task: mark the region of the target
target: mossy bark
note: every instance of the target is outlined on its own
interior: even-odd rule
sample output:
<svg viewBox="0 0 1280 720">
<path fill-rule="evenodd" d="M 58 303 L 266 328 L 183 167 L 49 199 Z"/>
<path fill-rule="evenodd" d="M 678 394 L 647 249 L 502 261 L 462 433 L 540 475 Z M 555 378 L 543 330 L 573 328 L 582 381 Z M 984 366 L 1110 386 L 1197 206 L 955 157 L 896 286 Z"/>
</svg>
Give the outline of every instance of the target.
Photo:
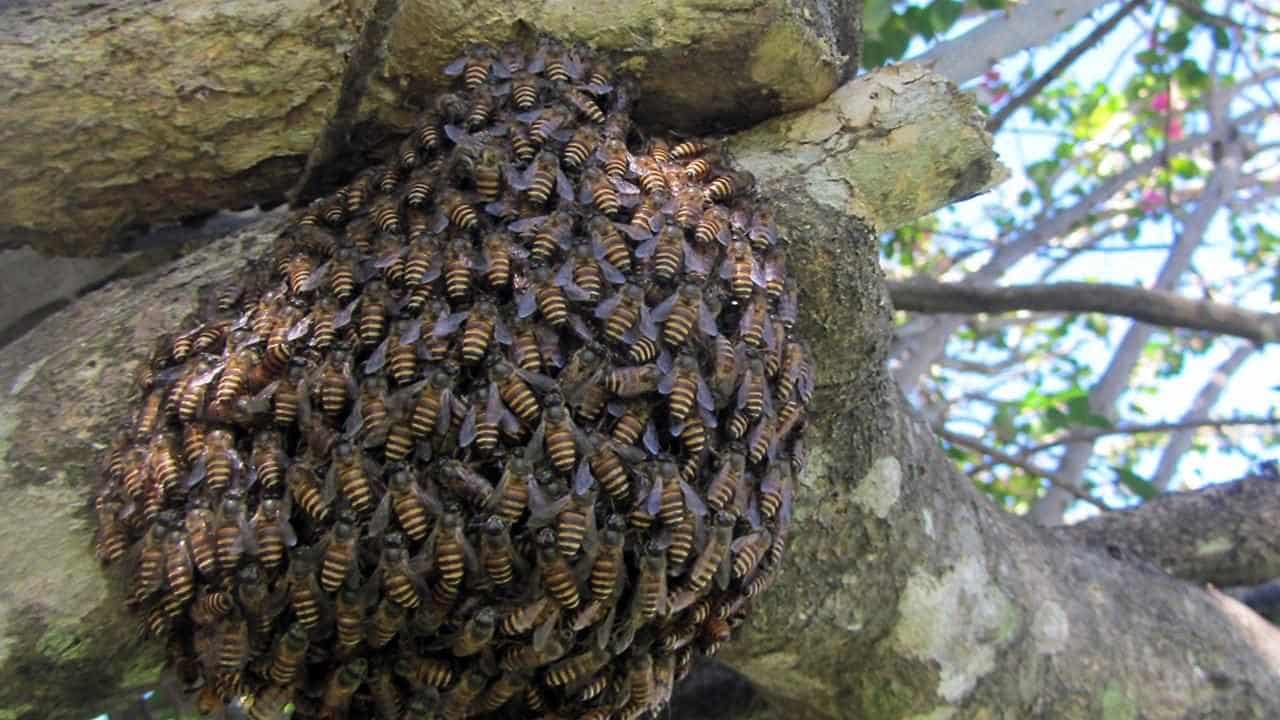
<svg viewBox="0 0 1280 720">
<path fill-rule="evenodd" d="M 91 254 L 123 246 L 131 228 L 214 210 L 280 201 L 291 187 L 327 120 L 342 104 L 336 96 L 347 60 L 373 0 L 293 0 L 207 3 L 202 0 L 125 0 L 108 3 L 78 0 L 55 3 L 19 2 L 0 6 L 0 246 L 29 242 L 48 254 Z M 338 161 L 362 161 L 391 134 L 407 132 L 424 97 L 445 87 L 441 70 L 471 42 L 499 44 L 544 32 L 590 44 L 642 78 L 639 118 L 648 124 L 697 131 L 740 127 L 821 101 L 856 69 L 861 5 L 854 0 L 675 0 L 615 3 L 573 2 L 510 3 L 505 0 L 405 0 L 389 32 L 384 62 L 372 72 L 370 92 L 359 105 L 359 122 Z"/>
</svg>

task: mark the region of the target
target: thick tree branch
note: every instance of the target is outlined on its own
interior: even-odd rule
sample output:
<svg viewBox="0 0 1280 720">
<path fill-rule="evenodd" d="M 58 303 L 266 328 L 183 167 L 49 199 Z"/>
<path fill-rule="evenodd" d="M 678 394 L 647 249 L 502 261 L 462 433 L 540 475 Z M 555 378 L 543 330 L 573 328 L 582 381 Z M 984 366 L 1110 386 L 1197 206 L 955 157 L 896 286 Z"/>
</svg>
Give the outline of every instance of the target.
<svg viewBox="0 0 1280 720">
<path fill-rule="evenodd" d="M 1111 284 L 1075 282 L 996 287 L 980 287 L 962 282 L 942 283 L 920 278 L 903 281 L 887 281 L 896 309 L 935 314 L 964 314 L 1009 312 L 1023 310 L 1081 313 L 1093 312 L 1126 317 L 1154 325 L 1197 330 L 1244 338 L 1260 344 L 1280 341 L 1280 315 L 1248 311 L 1223 303 L 1190 300 L 1172 292 Z"/>
<path fill-rule="evenodd" d="M 988 119 L 987 130 L 995 134 L 1015 111 L 1033 99 L 1077 60 L 1095 46 L 1123 20 L 1139 6 L 1145 4 L 1145 0 L 1129 0 L 1108 18 L 1095 26 L 1086 37 L 1065 52 L 1061 57 L 1030 84 L 1008 100 Z"/>
<path fill-rule="evenodd" d="M 1120 550 L 1129 556 L 1152 563 L 1175 577 L 1224 586 L 1259 584 L 1280 576 L 1280 545 L 1275 530 L 1280 524 L 1280 480 L 1274 476 L 1257 476 L 1221 485 L 1215 485 L 1194 491 L 1161 495 L 1132 510 L 1112 511 L 1070 526 L 1054 528 L 1058 536 L 1095 547 Z"/>
<path fill-rule="evenodd" d="M 1017 52 L 1042 45 L 1104 3 L 1100 0 L 1044 0 L 1046 1 L 1011 4 L 1005 11 L 991 14 L 988 20 L 956 39 L 937 44 L 913 60 L 932 64 L 951 81 L 962 84 L 977 77 L 997 61 Z"/>
</svg>

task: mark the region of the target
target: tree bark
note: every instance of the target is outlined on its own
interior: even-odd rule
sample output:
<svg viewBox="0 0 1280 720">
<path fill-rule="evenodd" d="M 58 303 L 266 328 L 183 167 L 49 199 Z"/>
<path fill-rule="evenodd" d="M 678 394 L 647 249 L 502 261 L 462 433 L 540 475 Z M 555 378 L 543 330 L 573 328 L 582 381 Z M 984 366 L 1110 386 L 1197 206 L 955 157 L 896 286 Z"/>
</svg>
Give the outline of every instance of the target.
<svg viewBox="0 0 1280 720">
<path fill-rule="evenodd" d="M 241 208 L 283 200 L 325 126 L 356 120 L 332 154 L 339 165 L 363 162 L 392 135 L 407 132 L 418 114 L 411 105 L 444 88 L 441 70 L 471 43 L 501 44 L 543 32 L 592 45 L 641 78 L 640 120 L 698 132 L 743 127 L 780 113 L 811 106 L 827 96 L 856 70 L 862 5 L 848 0 L 764 0 L 759 2 L 569 3 L 512 3 L 505 0 L 406 0 L 385 38 L 385 57 L 366 77 L 369 93 L 360 100 L 359 84 L 342 84 L 346 65 L 375 0 L 297 0 L 257 1 L 144 0 L 36 2 L 0 2 L 0 246 L 32 242 L 41 252 L 79 255 L 126 247 L 130 228 L 224 208 Z M 343 109 L 358 105 L 354 119 Z"/>
</svg>

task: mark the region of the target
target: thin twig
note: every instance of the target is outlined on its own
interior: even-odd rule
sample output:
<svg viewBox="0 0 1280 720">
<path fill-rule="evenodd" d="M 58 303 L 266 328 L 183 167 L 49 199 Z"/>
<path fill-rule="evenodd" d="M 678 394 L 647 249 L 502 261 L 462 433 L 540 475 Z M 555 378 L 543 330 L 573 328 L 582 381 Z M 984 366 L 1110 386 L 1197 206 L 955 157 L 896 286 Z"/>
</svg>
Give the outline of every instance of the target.
<svg viewBox="0 0 1280 720">
<path fill-rule="evenodd" d="M 1068 492 L 1080 500 L 1088 503 L 1104 511 L 1109 510 L 1107 506 L 1077 486 L 1057 476 L 1053 471 L 1045 469 L 986 445 L 976 438 L 947 430 L 943 427 L 934 430 L 944 439 L 952 443 L 978 452 L 999 462 L 1019 468 L 1044 479 Z"/>
</svg>

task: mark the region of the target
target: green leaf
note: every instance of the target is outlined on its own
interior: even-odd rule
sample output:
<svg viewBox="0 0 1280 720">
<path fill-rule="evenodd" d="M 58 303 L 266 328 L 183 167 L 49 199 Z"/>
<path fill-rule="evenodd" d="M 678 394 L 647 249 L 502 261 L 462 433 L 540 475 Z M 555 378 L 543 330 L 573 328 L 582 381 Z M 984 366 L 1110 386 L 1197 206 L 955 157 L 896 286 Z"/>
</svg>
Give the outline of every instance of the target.
<svg viewBox="0 0 1280 720">
<path fill-rule="evenodd" d="M 1157 65 L 1163 61 L 1163 54 L 1156 50 L 1148 49 L 1139 52 L 1135 54 L 1135 61 L 1142 65 L 1147 66 Z"/>
<path fill-rule="evenodd" d="M 864 68 L 873 69 L 881 66 L 889 59 L 885 45 L 878 40 L 872 39 L 868 39 L 864 41 L 861 58 L 861 63 Z"/>
<path fill-rule="evenodd" d="M 1198 177 L 1202 174 L 1199 166 L 1194 160 L 1186 156 L 1175 156 L 1169 160 L 1170 169 L 1180 178 L 1185 179 L 1190 179 Z"/>
<path fill-rule="evenodd" d="M 938 34 L 945 33 L 953 26 L 962 13 L 964 5 L 957 0 L 934 0 L 929 9 L 929 14 L 934 32 Z"/>
<path fill-rule="evenodd" d="M 1188 88 L 1202 89 L 1207 85 L 1209 77 L 1194 59 L 1185 58 L 1174 71 L 1173 75 L 1177 81 Z"/>
<path fill-rule="evenodd" d="M 1007 4 L 1007 0 L 976 0 L 976 5 L 983 10 L 1000 10 L 1005 8 Z"/>
<path fill-rule="evenodd" d="M 1231 46 L 1231 38 L 1225 29 L 1220 26 L 1214 26 L 1212 33 L 1212 40 L 1215 47 L 1220 50 L 1229 49 Z"/>
<path fill-rule="evenodd" d="M 865 0 L 863 20 L 864 31 L 869 36 L 875 35 L 892 14 L 892 0 Z"/>
<path fill-rule="evenodd" d="M 1189 44 L 1189 37 L 1188 32 L 1184 30 L 1180 30 L 1168 36 L 1164 43 L 1165 47 L 1171 51 L 1176 53 L 1180 53 L 1186 50 Z"/>
<path fill-rule="evenodd" d="M 1018 204 L 1022 207 L 1028 207 L 1034 200 L 1034 194 L 1028 190 L 1022 190 L 1018 196 Z"/>
<path fill-rule="evenodd" d="M 1150 481 L 1138 475 L 1128 468 L 1114 465 L 1113 469 L 1116 474 L 1116 478 L 1119 483 L 1143 500 L 1148 500 L 1158 495 L 1158 490 Z"/>
</svg>

